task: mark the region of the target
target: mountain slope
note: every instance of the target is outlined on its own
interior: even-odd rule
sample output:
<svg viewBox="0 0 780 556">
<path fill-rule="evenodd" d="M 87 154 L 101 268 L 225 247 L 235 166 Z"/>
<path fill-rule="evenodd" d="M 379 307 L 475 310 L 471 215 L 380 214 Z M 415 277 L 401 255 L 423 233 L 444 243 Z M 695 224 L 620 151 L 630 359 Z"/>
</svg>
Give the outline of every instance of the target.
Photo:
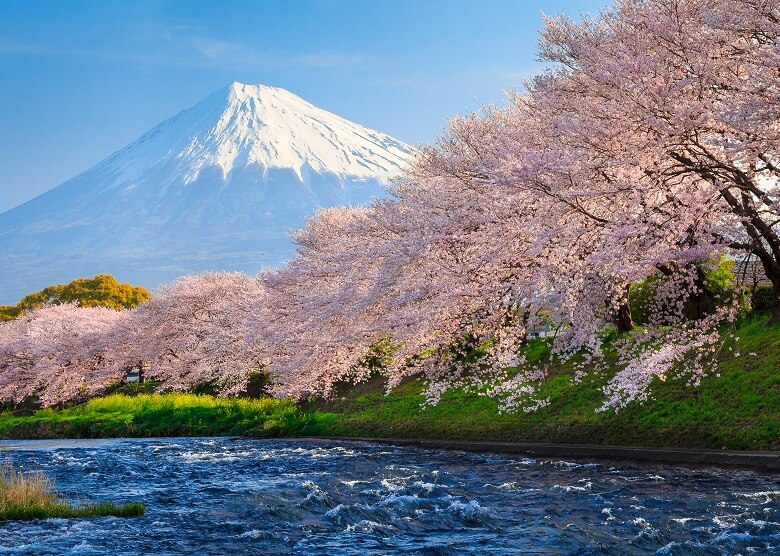
<svg viewBox="0 0 780 556">
<path fill-rule="evenodd" d="M 150 288 L 183 274 L 207 270 L 237 270 L 253 273 L 265 266 L 277 266 L 295 252 L 287 233 L 301 226 L 318 207 L 365 203 L 383 194 L 383 185 L 404 166 L 414 151 L 409 145 L 318 108 L 284 89 L 235 83 L 160 124 L 92 168 L 31 201 L 0 215 L 0 303 L 12 303 L 31 290 L 104 271 Z"/>
</svg>

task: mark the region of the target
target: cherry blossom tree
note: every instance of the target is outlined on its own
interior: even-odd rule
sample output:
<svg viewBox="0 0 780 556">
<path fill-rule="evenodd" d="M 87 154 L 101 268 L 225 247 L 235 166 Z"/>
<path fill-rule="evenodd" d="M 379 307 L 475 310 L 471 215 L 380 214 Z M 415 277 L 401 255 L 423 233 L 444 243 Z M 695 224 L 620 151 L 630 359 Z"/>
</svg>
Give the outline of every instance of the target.
<svg viewBox="0 0 780 556">
<path fill-rule="evenodd" d="M 747 250 L 759 257 L 772 277 L 775 209 L 777 10 L 770 2 L 622 1 L 596 18 L 578 24 L 564 18 L 548 20 L 542 43 L 542 56 L 558 66 L 529 83 L 527 93 L 512 96 L 509 108 L 454 120 L 448 133 L 436 146 L 426 149 L 408 179 L 393 190 L 397 198 L 361 214 L 357 224 L 332 229 L 321 238 L 316 220 L 304 234 L 308 241 L 294 265 L 275 277 L 302 300 L 308 340 L 284 351 L 295 364 L 276 367 L 295 384 L 297 372 L 309 373 L 304 390 L 328 386 L 347 375 L 361 352 L 385 332 L 402 345 L 391 383 L 404 376 L 415 351 L 443 349 L 468 333 L 477 338 L 492 335 L 492 345 L 502 345 L 502 338 L 522 338 L 522 318 L 532 306 L 554 298 L 567 325 L 555 346 L 559 354 L 567 356 L 586 350 L 591 364 L 601 353 L 600 330 L 610 322 L 624 333 L 633 327 L 628 305 L 629 284 L 652 273 L 679 269 L 675 296 L 704 296 L 701 264 L 728 249 Z M 638 335 L 624 348 L 626 370 L 610 388 L 628 399 L 641 398 L 642 384 L 681 363 L 690 347 L 709 351 L 718 336 L 711 333 L 724 317 L 733 318 L 733 307 L 711 317 L 704 308 L 691 325 L 679 320 L 654 344 L 668 347 L 643 374 L 626 358 L 650 338 Z M 463 376 L 462 369 L 438 365 L 442 383 L 453 383 Z M 700 377 L 705 364 L 697 358 L 688 371 Z M 528 381 L 512 379 L 515 389 L 528 391 Z M 544 377 L 544 372 L 529 372 L 528 378 Z M 328 341 L 317 337 L 327 330 Z"/>
<path fill-rule="evenodd" d="M 759 0 L 623 0 L 599 16 L 576 23 L 564 17 L 547 20 L 541 43 L 541 58 L 556 64 L 555 69 L 531 81 L 527 93 L 513 99 L 525 112 L 532 111 L 541 122 L 542 140 L 553 148 L 554 158 L 568 157 L 567 175 L 570 167 L 594 185 L 582 187 L 582 197 L 593 195 L 595 188 L 608 193 L 623 229 L 664 241 L 666 251 L 672 243 L 681 249 L 708 251 L 708 246 L 721 245 L 757 256 L 775 289 L 774 321 L 780 319 L 780 243 L 776 227 L 778 219 L 777 165 L 780 100 L 777 73 L 780 56 L 780 9 L 775 2 Z"/>
<path fill-rule="evenodd" d="M 114 366 L 120 368 L 127 368 L 138 364 L 147 365 L 146 376 L 163 382 L 162 389 L 185 390 L 204 385 L 210 385 L 221 395 L 236 395 L 244 389 L 251 374 L 262 368 L 261 357 L 246 343 L 247 333 L 245 323 L 253 303 L 263 295 L 262 287 L 256 278 L 238 273 L 219 272 L 184 277 L 164 287 L 148 302 L 131 311 L 125 312 L 121 320 L 102 341 L 114 352 Z"/>
<path fill-rule="evenodd" d="M 257 278 L 235 273 L 209 273 L 183 278 L 164 288 L 152 300 L 133 309 L 121 312 L 104 308 L 91 308 L 70 304 L 55 305 L 32 311 L 15 320 L 0 324 L 0 403 L 16 404 L 34 398 L 46 406 L 90 397 L 121 381 L 128 369 L 139 364 L 148 364 L 147 377 L 163 381 L 162 389 L 184 390 L 209 384 L 221 395 L 236 395 L 244 389 L 251 374 L 261 368 L 263 363 L 258 352 L 246 341 L 246 322 L 249 310 L 263 293 Z"/>
<path fill-rule="evenodd" d="M 103 336 L 117 324 L 122 314 L 116 310 L 99 307 L 84 308 L 73 304 L 61 304 L 34 310 L 14 320 L 0 325 L 0 402 L 18 404 L 36 396 L 42 405 L 51 405 L 93 396 L 121 378 L 121 373 L 111 368 L 110 360 L 113 354 L 106 350 L 102 340 Z"/>
<path fill-rule="evenodd" d="M 268 346 L 272 372 L 278 377 L 277 394 L 299 397 L 326 392 L 341 380 L 367 379 L 368 368 L 361 363 L 373 346 L 388 339 L 393 345 L 394 356 L 385 370 L 391 387 L 410 374 L 424 372 L 429 379 L 429 396 L 434 402 L 446 385 L 453 383 L 453 347 L 469 336 L 476 343 L 492 338 L 496 329 L 523 328 L 517 317 L 530 302 L 530 281 L 518 278 L 529 274 L 512 248 L 509 236 L 500 246 L 491 241 L 501 221 L 487 204 L 499 199 L 474 188 L 465 196 L 461 182 L 445 178 L 428 180 L 423 184 L 408 183 L 395 189 L 396 199 L 378 203 L 368 209 L 330 209 L 313 218 L 306 229 L 295 236 L 300 246 L 298 256 L 286 267 L 263 277 L 266 293 L 255 313 L 255 328 L 259 344 Z M 503 355 L 514 354 L 514 342 L 492 343 L 495 353 L 508 346 Z M 514 241 L 525 242 L 521 234 Z M 514 327 L 505 326 L 514 319 Z"/>
</svg>

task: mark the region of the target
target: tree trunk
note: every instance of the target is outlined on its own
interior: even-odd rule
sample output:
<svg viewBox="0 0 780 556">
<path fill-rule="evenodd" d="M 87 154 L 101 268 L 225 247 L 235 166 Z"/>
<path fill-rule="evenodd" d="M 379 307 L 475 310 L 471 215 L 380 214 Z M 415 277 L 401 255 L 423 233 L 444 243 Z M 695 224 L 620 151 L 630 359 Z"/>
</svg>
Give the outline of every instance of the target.
<svg viewBox="0 0 780 556">
<path fill-rule="evenodd" d="M 711 292 L 706 283 L 706 277 L 702 268 L 696 265 L 696 278 L 695 283 L 696 291 L 690 296 L 691 310 L 691 316 L 692 320 L 699 320 L 711 314 L 715 311 L 715 303 Z"/>
<path fill-rule="evenodd" d="M 766 276 L 772 285 L 772 310 L 770 319 L 764 324 L 769 325 L 780 324 L 780 264 L 765 250 L 761 248 L 755 248 L 754 252 L 761 262 Z"/>
<path fill-rule="evenodd" d="M 620 333 L 630 332 L 634 327 L 629 300 L 630 284 L 625 286 L 625 300 L 613 314 L 612 317 L 612 322 Z"/>
<path fill-rule="evenodd" d="M 618 332 L 622 333 L 630 331 L 633 329 L 634 325 L 632 318 L 630 307 L 628 303 L 623 303 L 613 317 L 613 324 L 617 327 Z"/>
<path fill-rule="evenodd" d="M 524 332 L 523 337 L 520 342 L 520 347 L 528 345 L 528 325 L 530 317 L 530 310 L 526 308 L 523 313 L 522 318 L 522 325 L 524 328 Z"/>
<path fill-rule="evenodd" d="M 774 278 L 770 278 L 772 285 L 772 292 L 773 296 L 772 301 L 772 311 L 770 319 L 766 324 L 767 326 L 771 325 L 780 324 L 780 275 Z"/>
</svg>

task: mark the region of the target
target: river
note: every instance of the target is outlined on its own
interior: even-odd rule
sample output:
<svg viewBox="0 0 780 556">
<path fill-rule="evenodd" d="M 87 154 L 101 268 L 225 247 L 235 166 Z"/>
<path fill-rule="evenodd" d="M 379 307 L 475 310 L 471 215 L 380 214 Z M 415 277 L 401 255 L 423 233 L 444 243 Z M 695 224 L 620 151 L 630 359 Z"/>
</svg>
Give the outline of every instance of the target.
<svg viewBox="0 0 780 556">
<path fill-rule="evenodd" d="M 174 438 L 158 439 L 0 441 L 6 457 L 25 470 L 41 470 L 50 476 L 63 496 L 73 501 L 143 501 L 148 507 L 143 518 L 55 519 L 0 524 L 0 554 L 157 555 L 190 554 L 316 554 L 341 555 L 394 554 L 446 555 L 568 554 L 751 555 L 780 554 L 780 476 L 741 470 L 532 458 L 333 441 L 256 440 L 237 438 Z"/>
</svg>

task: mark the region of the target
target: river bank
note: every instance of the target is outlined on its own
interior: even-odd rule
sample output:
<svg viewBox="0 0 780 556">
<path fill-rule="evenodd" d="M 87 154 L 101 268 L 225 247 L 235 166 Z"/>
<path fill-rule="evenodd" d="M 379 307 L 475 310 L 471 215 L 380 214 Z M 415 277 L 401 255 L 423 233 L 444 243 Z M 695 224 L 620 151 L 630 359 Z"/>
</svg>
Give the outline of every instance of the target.
<svg viewBox="0 0 780 556">
<path fill-rule="evenodd" d="M 552 364 L 541 394 L 550 397 L 550 405 L 533 412 L 501 413 L 496 400 L 455 389 L 445 394 L 436 406 L 424 407 L 424 382 L 409 379 L 388 393 L 381 378 L 340 388 L 332 399 L 297 404 L 289 400 L 240 398 L 226 399 L 183 393 L 152 394 L 126 386 L 122 393 L 100 397 L 72 407 L 14 414 L 8 410 L 0 414 L 0 438 L 13 439 L 206 436 L 375 438 L 409 441 L 500 443 L 548 445 L 619 447 L 626 450 L 654 448 L 715 451 L 780 452 L 780 327 L 765 328 L 759 320 L 742 324 L 722 348 L 717 372 L 705 377 L 697 388 L 687 387 L 683 378 L 654 382 L 652 398 L 643 403 L 634 403 L 619 411 L 597 412 L 603 400 L 602 386 L 609 378 L 609 371 L 573 385 L 571 367 Z M 539 356 L 545 355 L 539 344 L 529 346 Z"/>
<path fill-rule="evenodd" d="M 634 444 L 617 445 L 572 443 L 510 442 L 487 437 L 469 440 L 440 438 L 391 437 L 386 434 L 380 437 L 360 437 L 353 434 L 333 435 L 355 416 L 315 411 L 305 412 L 290 402 L 282 400 L 225 400 L 203 395 L 179 394 L 144 394 L 133 397 L 118 395 L 92 400 L 85 405 L 60 411 L 43 410 L 26 417 L 13 417 L 8 414 L 0 415 L 0 436 L 5 439 L 33 439 L 140 438 L 222 436 L 238 436 L 260 438 L 284 437 L 289 440 L 341 442 L 344 446 L 366 443 L 488 453 L 608 461 L 634 461 L 693 466 L 710 465 L 747 468 L 772 473 L 780 472 L 780 450 L 760 450 L 694 449 L 683 446 L 651 447 Z M 13 448 L 18 445 L 6 441 L 6 446 Z"/>
</svg>

